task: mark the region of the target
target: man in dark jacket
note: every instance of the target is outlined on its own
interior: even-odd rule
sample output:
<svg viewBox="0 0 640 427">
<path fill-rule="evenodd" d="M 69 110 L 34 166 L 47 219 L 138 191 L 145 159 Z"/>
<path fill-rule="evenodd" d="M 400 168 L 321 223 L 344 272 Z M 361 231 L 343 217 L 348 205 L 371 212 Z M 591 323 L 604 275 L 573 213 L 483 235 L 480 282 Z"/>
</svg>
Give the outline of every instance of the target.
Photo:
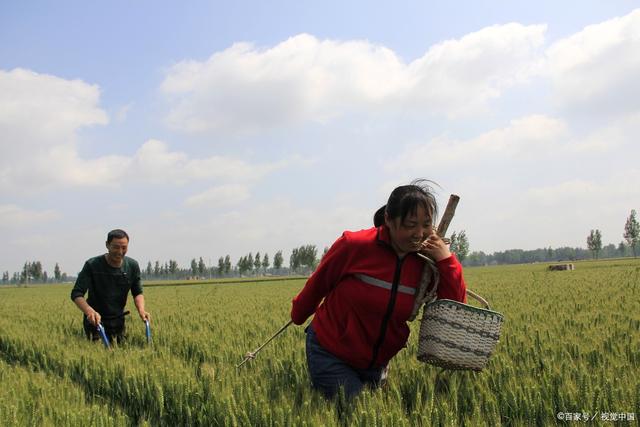
<svg viewBox="0 0 640 427">
<path fill-rule="evenodd" d="M 131 291 L 138 314 L 143 321 L 150 321 L 150 315 L 145 310 L 145 303 L 140 276 L 140 269 L 136 260 L 125 256 L 127 252 L 129 241 L 129 235 L 123 230 L 117 229 L 109 232 L 106 240 L 107 253 L 87 260 L 78 276 L 71 293 L 71 299 L 84 314 L 83 323 L 84 329 L 88 338 L 95 340 L 99 339 L 97 328 L 98 324 L 103 324 L 105 331 L 110 339 L 122 340 L 125 336 L 125 328 L 124 309 L 129 290 Z M 88 298 L 83 297 L 88 290 Z"/>
</svg>

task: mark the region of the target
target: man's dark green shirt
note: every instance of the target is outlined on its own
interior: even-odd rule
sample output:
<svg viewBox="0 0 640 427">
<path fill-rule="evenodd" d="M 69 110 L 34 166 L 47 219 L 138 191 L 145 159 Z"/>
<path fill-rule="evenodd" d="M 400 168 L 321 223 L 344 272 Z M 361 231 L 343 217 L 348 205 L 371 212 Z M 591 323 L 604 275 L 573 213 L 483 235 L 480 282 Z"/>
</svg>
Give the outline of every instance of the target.
<svg viewBox="0 0 640 427">
<path fill-rule="evenodd" d="M 87 260 L 79 274 L 71 293 L 71 300 L 83 296 L 88 291 L 87 303 L 102 316 L 116 316 L 122 314 L 125 306 L 129 290 L 134 297 L 143 293 L 140 275 L 140 269 L 138 263 L 133 259 L 125 256 L 121 268 L 114 268 L 108 264 L 104 254 Z"/>
</svg>

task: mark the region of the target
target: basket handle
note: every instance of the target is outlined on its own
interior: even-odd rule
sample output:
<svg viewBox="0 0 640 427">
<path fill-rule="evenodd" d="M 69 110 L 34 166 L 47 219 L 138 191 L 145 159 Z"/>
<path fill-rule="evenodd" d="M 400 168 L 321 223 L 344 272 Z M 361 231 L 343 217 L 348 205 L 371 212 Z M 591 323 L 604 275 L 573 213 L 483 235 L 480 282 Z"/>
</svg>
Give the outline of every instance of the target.
<svg viewBox="0 0 640 427">
<path fill-rule="evenodd" d="M 474 292 L 468 289 L 466 289 L 466 291 L 467 295 L 472 297 L 478 301 L 485 306 L 486 309 L 491 310 L 489 303 L 482 297 Z"/>
<path fill-rule="evenodd" d="M 474 292 L 468 289 L 466 289 L 466 294 L 471 297 L 475 299 L 479 302 L 484 305 L 486 309 L 491 309 L 489 304 L 487 300 L 482 297 Z M 424 255 L 420 253 L 417 253 L 417 255 L 425 260 L 425 261 L 432 262 L 429 258 Z M 432 292 L 436 290 L 434 289 L 432 289 Z M 436 289 L 437 289 L 437 283 L 436 285 Z"/>
<path fill-rule="evenodd" d="M 437 229 L 437 233 L 440 237 L 444 239 L 448 228 L 451 221 L 455 213 L 456 208 L 458 204 L 460 197 L 454 194 L 451 194 L 449 200 L 442 218 L 439 224 Z M 488 309 L 490 309 L 489 303 L 485 299 L 479 295 L 468 289 L 466 291 L 467 295 L 472 297 L 478 301 L 482 304 Z M 419 253 L 417 254 L 426 260 L 426 257 Z"/>
</svg>

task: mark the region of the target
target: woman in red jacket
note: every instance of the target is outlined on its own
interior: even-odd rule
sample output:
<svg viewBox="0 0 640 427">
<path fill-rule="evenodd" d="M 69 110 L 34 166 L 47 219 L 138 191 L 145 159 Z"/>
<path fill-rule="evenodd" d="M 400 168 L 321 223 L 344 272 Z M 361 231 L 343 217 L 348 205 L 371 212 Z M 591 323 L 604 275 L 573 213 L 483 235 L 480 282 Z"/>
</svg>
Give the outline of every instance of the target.
<svg viewBox="0 0 640 427">
<path fill-rule="evenodd" d="M 405 346 L 409 335 L 408 319 L 412 310 L 424 263 L 415 253 L 419 251 L 435 260 L 440 274 L 438 297 L 466 302 L 466 288 L 460 263 L 434 229 L 437 206 L 431 189 L 426 180 L 415 180 L 411 184 L 395 188 L 384 206 L 375 213 L 373 228 L 354 232 L 345 231 L 324 256 L 318 267 L 292 302 L 291 318 L 295 324 L 303 324 L 314 312 L 314 317 L 307 329 L 306 347 L 308 368 L 313 386 L 330 398 L 343 386 L 346 397 L 352 397 L 359 393 L 364 385 L 379 386 L 383 380 L 389 360 Z"/>
</svg>

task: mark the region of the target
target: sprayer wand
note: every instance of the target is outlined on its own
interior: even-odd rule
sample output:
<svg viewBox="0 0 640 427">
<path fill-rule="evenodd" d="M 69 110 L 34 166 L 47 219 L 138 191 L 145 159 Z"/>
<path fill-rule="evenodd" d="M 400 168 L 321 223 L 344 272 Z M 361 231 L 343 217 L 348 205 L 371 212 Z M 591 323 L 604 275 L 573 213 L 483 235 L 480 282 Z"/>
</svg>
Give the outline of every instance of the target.
<svg viewBox="0 0 640 427">
<path fill-rule="evenodd" d="M 238 368 L 240 367 L 250 359 L 255 359 L 256 356 L 258 352 L 281 333 L 289 326 L 294 322 L 291 320 L 282 327 L 270 338 L 267 341 L 252 352 L 248 352 L 245 356 L 244 360 L 238 365 L 235 367 Z"/>
</svg>

